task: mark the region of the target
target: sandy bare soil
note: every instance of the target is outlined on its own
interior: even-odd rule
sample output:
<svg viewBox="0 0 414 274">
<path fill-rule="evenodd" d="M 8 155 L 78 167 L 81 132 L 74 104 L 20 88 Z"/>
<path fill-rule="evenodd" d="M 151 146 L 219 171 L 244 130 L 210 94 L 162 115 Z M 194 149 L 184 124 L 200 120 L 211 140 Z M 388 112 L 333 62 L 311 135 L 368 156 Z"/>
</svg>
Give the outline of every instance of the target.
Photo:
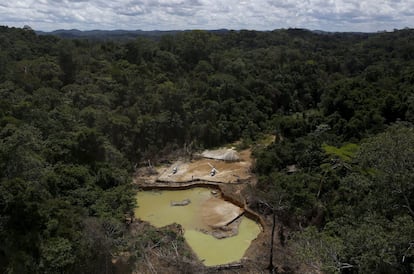
<svg viewBox="0 0 414 274">
<path fill-rule="evenodd" d="M 229 162 L 221 160 L 202 158 L 188 162 L 178 161 L 167 167 L 162 167 L 156 170 L 160 173 L 157 179 L 158 181 L 171 182 L 185 182 L 197 180 L 221 183 L 236 183 L 251 178 L 251 172 L 250 172 L 252 163 L 250 151 L 249 150 L 245 150 L 239 153 L 240 161 L 233 162 Z M 212 151 L 212 154 L 217 155 L 224 153 L 228 150 L 218 150 L 220 152 Z M 215 175 L 211 177 L 211 171 L 214 167 L 217 171 Z M 174 168 L 177 168 L 177 172 L 174 174 Z"/>
<path fill-rule="evenodd" d="M 202 219 L 204 223 L 211 227 L 216 228 L 220 227 L 225 226 L 230 223 L 242 214 L 244 211 L 243 209 L 231 203 L 218 198 L 211 198 L 205 202 L 202 206 Z"/>
<path fill-rule="evenodd" d="M 202 152 L 200 156 L 204 158 L 208 158 L 212 159 L 230 161 L 236 161 L 240 160 L 240 158 L 239 153 L 234 149 L 232 148 L 228 149 L 224 148 L 222 149 L 210 150 L 206 150 Z"/>
</svg>

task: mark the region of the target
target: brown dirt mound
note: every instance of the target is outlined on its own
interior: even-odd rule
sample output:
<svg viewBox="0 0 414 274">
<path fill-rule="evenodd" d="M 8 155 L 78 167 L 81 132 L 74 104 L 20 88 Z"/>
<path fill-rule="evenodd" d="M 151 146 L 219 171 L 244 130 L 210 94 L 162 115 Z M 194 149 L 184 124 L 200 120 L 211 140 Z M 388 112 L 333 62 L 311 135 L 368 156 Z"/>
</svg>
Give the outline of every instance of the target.
<svg viewBox="0 0 414 274">
<path fill-rule="evenodd" d="M 203 222 L 209 226 L 215 228 L 224 226 L 228 224 L 238 217 L 245 211 L 243 209 L 229 202 L 213 197 L 206 201 L 202 206 L 201 213 Z"/>
</svg>

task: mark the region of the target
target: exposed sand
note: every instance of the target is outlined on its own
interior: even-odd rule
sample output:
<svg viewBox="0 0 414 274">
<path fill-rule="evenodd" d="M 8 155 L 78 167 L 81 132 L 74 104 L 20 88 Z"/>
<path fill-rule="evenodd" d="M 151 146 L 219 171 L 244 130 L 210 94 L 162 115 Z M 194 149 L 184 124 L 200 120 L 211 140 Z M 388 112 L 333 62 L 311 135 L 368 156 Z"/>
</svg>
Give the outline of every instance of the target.
<svg viewBox="0 0 414 274">
<path fill-rule="evenodd" d="M 201 154 L 202 157 L 207 158 L 219 160 L 232 161 L 236 161 L 240 160 L 240 157 L 238 153 L 233 148 L 231 149 L 222 149 L 210 150 L 206 150 L 203 152 Z"/>
<path fill-rule="evenodd" d="M 157 179 L 158 181 L 173 182 L 186 182 L 196 180 L 224 183 L 236 183 L 242 180 L 250 179 L 251 175 L 250 173 L 251 165 L 250 150 L 245 150 L 239 153 L 240 160 L 236 162 L 228 162 L 220 160 L 202 158 L 188 162 L 178 161 L 167 167 L 162 167 L 158 169 L 159 175 Z M 217 154 L 217 155 L 222 154 L 223 150 L 218 150 L 218 152 L 214 151 L 211 151 L 212 155 Z M 213 167 L 218 171 L 213 177 L 210 173 Z M 177 173 L 173 172 L 175 167 L 177 167 Z"/>
<path fill-rule="evenodd" d="M 202 204 L 201 215 L 202 213 L 202 221 L 209 226 L 215 228 L 225 226 L 230 223 L 242 214 L 244 211 L 243 209 L 231 203 L 218 198 L 213 198 L 208 199 L 208 200 Z"/>
</svg>

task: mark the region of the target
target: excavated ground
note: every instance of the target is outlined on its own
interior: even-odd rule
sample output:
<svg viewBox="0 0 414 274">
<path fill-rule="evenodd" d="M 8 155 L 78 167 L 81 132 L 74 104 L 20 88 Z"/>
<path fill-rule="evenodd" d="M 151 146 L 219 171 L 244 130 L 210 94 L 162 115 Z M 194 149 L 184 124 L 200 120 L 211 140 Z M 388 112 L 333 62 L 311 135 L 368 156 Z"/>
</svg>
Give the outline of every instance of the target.
<svg viewBox="0 0 414 274">
<path fill-rule="evenodd" d="M 169 165 L 165 165 L 157 167 L 141 168 L 136 174 L 134 181 L 136 185 L 142 188 L 163 188 L 161 189 L 190 187 L 194 185 L 201 186 L 204 184 L 208 186 L 216 185 L 220 188 L 227 200 L 234 201 L 237 206 L 217 198 L 207 202 L 202 213 L 206 222 L 213 227 L 222 225 L 240 215 L 244 208 L 247 211 L 254 213 L 247 209 L 245 197 L 242 194 L 244 189 L 255 184 L 257 179 L 251 172 L 252 165 L 251 150 L 247 149 L 238 153 L 239 161 L 228 162 L 220 160 L 224 155 L 224 153 L 228 153 L 228 149 L 221 149 L 212 151 L 206 151 L 189 161 L 179 160 Z M 222 273 L 268 273 L 266 267 L 269 262 L 268 254 L 270 247 L 271 223 L 269 218 L 263 218 L 257 215 L 257 219 L 262 225 L 263 231 L 251 244 L 241 261 L 242 269 L 232 270 L 222 270 Z M 275 253 L 274 264 L 277 266 L 280 273 L 299 273 L 301 268 L 292 258 L 292 254 L 284 248 L 282 243 L 275 236 Z M 213 167 L 218 171 L 214 176 L 209 175 Z M 228 225 L 233 227 L 238 225 L 237 220 Z M 199 273 L 204 273 L 205 270 L 198 269 Z M 276 232 L 280 229 L 276 224 Z M 177 171 L 173 173 L 175 167 Z"/>
<path fill-rule="evenodd" d="M 252 177 L 251 170 L 252 162 L 250 149 L 244 150 L 238 153 L 231 149 L 219 149 L 215 150 L 208 150 L 197 156 L 197 158 L 187 162 L 179 160 L 169 165 L 165 165 L 154 168 L 143 170 L 136 175 L 135 181 L 139 186 L 148 188 L 153 187 L 166 187 L 170 188 L 179 187 L 190 186 L 195 183 L 199 186 L 205 184 L 224 185 L 233 184 L 249 184 Z M 204 232 L 221 237 L 230 237 L 237 233 L 237 222 L 233 223 L 231 222 L 244 213 L 244 209 L 219 197 L 208 200 L 202 207 L 202 219 L 211 229 Z M 230 154 L 237 157 L 238 161 L 230 161 L 218 160 L 226 157 Z M 243 187 L 233 188 L 238 194 Z M 244 198 L 237 202 L 240 205 L 244 205 Z M 215 167 L 216 173 L 212 177 L 211 170 Z"/>
<path fill-rule="evenodd" d="M 203 222 L 209 226 L 213 228 L 219 228 L 227 225 L 238 217 L 243 213 L 243 209 L 231 203 L 218 198 L 213 197 L 203 203 L 201 213 Z"/>
<path fill-rule="evenodd" d="M 214 159 L 201 158 L 192 160 L 189 162 L 185 162 L 181 160 L 174 162 L 172 165 L 159 167 L 156 170 L 159 175 L 155 180 L 159 182 L 186 182 L 198 180 L 203 181 L 221 183 L 237 183 L 251 178 L 251 154 L 250 150 L 245 150 L 239 153 L 240 157 L 240 161 L 234 161 L 230 162 Z M 215 175 L 211 177 L 211 171 L 214 167 L 217 171 Z M 174 168 L 177 168 L 177 172 L 174 174 Z"/>
</svg>

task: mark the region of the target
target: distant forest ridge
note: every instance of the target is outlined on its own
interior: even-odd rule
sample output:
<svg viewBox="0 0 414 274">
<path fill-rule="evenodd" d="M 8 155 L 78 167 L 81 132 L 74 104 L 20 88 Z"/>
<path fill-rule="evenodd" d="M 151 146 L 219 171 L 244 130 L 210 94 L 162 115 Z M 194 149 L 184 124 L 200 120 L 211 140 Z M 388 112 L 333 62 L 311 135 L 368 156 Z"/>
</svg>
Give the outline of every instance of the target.
<svg viewBox="0 0 414 274">
<path fill-rule="evenodd" d="M 71 38 L 75 39 L 82 38 L 107 39 L 134 39 L 138 37 L 144 37 L 155 38 L 160 37 L 164 35 L 174 35 L 181 32 L 193 31 L 191 30 L 165 30 L 167 31 L 157 30 L 148 31 L 140 30 L 91 30 L 83 31 L 76 29 L 64 30 L 66 29 L 61 29 L 49 32 L 41 31 L 34 31 L 39 35 L 54 35 L 63 38 Z M 226 29 L 219 29 L 217 30 L 208 30 L 208 32 L 217 33 L 226 33 L 230 31 Z"/>
<path fill-rule="evenodd" d="M 107 39 L 134 39 L 138 37 L 150 37 L 155 38 L 160 37 L 164 35 L 174 35 L 178 33 L 185 32 L 190 32 L 195 30 L 190 29 L 186 30 L 153 30 L 149 31 L 141 30 L 124 30 L 120 29 L 114 30 L 89 30 L 83 31 L 76 29 L 58 29 L 50 32 L 44 31 L 34 31 L 39 35 L 54 35 L 63 38 L 71 38 L 75 39 L 82 38 Z M 358 35 L 374 34 L 376 33 L 353 32 L 332 32 L 320 30 L 311 30 L 298 28 L 278 29 L 266 31 L 248 30 L 235 30 L 223 28 L 222 29 L 206 30 L 202 30 L 204 31 L 217 34 L 225 34 L 229 32 L 241 32 L 245 31 L 252 32 L 277 32 L 279 31 L 306 32 L 324 35 L 346 34 L 351 35 L 353 34 Z M 384 31 L 378 31 L 381 32 L 386 32 Z"/>
</svg>

